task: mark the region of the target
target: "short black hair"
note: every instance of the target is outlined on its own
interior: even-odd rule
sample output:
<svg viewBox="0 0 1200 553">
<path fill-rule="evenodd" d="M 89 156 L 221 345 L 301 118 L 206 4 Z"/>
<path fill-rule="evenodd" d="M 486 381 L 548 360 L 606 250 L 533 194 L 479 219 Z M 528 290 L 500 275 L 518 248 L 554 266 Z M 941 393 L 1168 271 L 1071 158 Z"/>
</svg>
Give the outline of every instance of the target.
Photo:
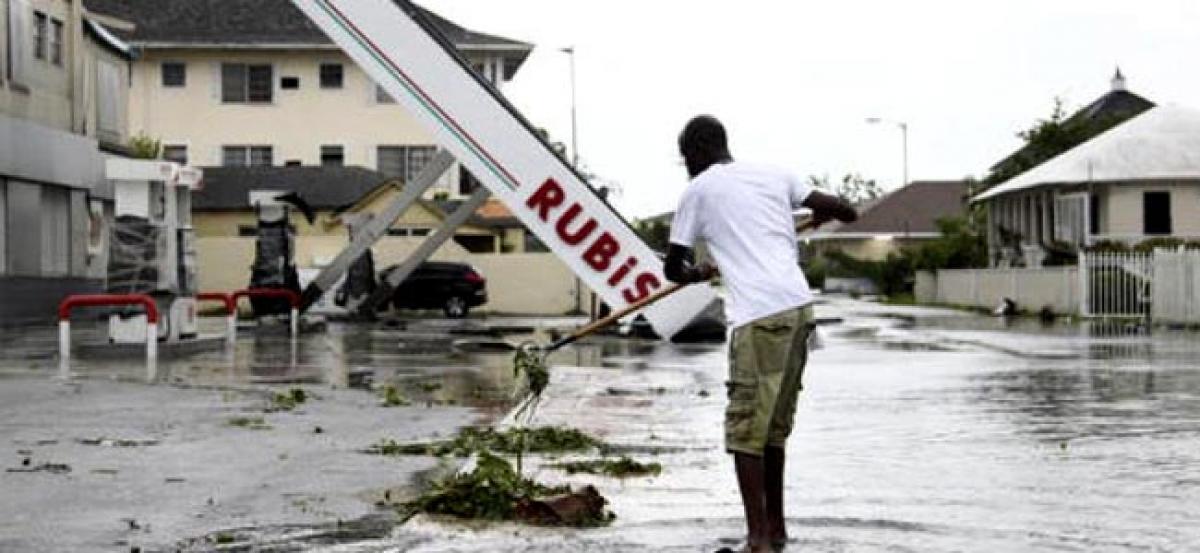
<svg viewBox="0 0 1200 553">
<path fill-rule="evenodd" d="M 724 127 L 718 119 L 710 115 L 700 115 L 691 119 L 684 128 L 679 137 L 679 145 L 680 153 L 686 157 L 711 157 L 723 155 L 727 155 L 728 150 L 727 135 Z"/>
</svg>

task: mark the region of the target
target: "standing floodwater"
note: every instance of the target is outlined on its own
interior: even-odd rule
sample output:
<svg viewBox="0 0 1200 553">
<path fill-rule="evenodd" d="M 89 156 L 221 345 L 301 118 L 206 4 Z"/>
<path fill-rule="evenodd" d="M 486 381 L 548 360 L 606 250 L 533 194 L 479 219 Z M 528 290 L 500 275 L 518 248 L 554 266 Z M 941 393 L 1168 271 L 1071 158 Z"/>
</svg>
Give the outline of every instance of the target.
<svg viewBox="0 0 1200 553">
<path fill-rule="evenodd" d="M 1192 332 L 1146 331 L 1135 325 L 1040 325 L 938 310 L 886 307 L 837 299 L 818 308 L 818 317 L 842 317 L 843 322 L 822 327 L 825 347 L 813 355 L 788 456 L 793 468 L 786 488 L 792 551 L 1188 551 L 1200 549 L 1200 369 L 1195 362 L 1200 346 Z M 736 544 L 744 529 L 730 462 L 720 445 L 726 359 L 721 346 L 636 345 L 606 344 L 602 367 L 558 367 L 539 413 L 540 424 L 572 424 L 626 447 L 636 457 L 661 462 L 662 476 L 621 481 L 564 476 L 547 467 L 533 470 L 538 479 L 597 482 L 619 517 L 611 528 L 571 533 L 506 526 L 478 531 L 422 519 L 408 525 L 393 542 L 398 551 L 709 551 Z"/>
</svg>

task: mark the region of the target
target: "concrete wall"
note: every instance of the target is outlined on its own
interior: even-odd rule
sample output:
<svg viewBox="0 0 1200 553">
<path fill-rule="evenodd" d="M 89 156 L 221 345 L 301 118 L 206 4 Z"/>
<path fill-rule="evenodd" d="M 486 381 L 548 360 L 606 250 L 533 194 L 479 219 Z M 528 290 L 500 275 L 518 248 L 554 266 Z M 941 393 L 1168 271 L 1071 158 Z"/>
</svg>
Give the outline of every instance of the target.
<svg viewBox="0 0 1200 553">
<path fill-rule="evenodd" d="M 1021 309 L 1035 311 L 1049 305 L 1058 314 L 1078 314 L 1080 301 L 1078 269 L 1074 267 L 1058 267 L 1042 269 L 976 269 L 942 270 L 935 273 L 918 272 L 915 293 L 918 303 L 955 305 L 991 309 L 1000 304 L 1004 298 L 1012 298 Z"/>
</svg>

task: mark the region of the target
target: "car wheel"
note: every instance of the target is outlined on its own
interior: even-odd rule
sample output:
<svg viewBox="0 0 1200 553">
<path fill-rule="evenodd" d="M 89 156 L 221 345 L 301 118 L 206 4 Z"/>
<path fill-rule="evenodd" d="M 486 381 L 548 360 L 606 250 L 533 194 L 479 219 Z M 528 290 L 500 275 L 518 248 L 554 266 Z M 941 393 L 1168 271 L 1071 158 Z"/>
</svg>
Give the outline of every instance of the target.
<svg viewBox="0 0 1200 553">
<path fill-rule="evenodd" d="M 450 296 L 446 301 L 443 307 L 446 316 L 452 318 L 462 318 L 466 316 L 469 308 L 465 299 L 460 296 Z"/>
</svg>

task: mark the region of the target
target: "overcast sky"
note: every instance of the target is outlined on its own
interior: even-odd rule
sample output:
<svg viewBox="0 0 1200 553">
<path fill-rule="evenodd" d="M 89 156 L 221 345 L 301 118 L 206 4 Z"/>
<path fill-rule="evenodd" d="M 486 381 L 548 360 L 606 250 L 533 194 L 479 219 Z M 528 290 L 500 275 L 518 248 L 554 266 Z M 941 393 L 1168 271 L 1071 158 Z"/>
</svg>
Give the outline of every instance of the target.
<svg viewBox="0 0 1200 553">
<path fill-rule="evenodd" d="M 902 182 L 901 135 L 894 125 L 868 125 L 864 119 L 874 116 L 909 123 L 910 175 L 913 180 L 976 177 L 1020 144 L 1014 134 L 1050 112 L 1056 95 L 1076 109 L 1105 93 L 1116 65 L 1128 76 L 1129 89 L 1154 101 L 1200 108 L 1200 0 L 973 0 L 708 1 L 593 0 L 424 0 L 423 5 L 469 28 L 535 43 L 537 48 L 505 92 L 528 118 L 570 146 L 570 87 L 568 57 L 558 50 L 566 45 L 576 48 L 580 153 L 588 169 L 624 189 L 614 203 L 626 216 L 639 217 L 672 210 L 687 181 L 674 144 L 678 131 L 691 115 L 704 112 L 716 115 L 727 123 L 734 157 L 784 166 L 801 175 L 839 175 L 856 171 L 890 189 Z"/>
</svg>

